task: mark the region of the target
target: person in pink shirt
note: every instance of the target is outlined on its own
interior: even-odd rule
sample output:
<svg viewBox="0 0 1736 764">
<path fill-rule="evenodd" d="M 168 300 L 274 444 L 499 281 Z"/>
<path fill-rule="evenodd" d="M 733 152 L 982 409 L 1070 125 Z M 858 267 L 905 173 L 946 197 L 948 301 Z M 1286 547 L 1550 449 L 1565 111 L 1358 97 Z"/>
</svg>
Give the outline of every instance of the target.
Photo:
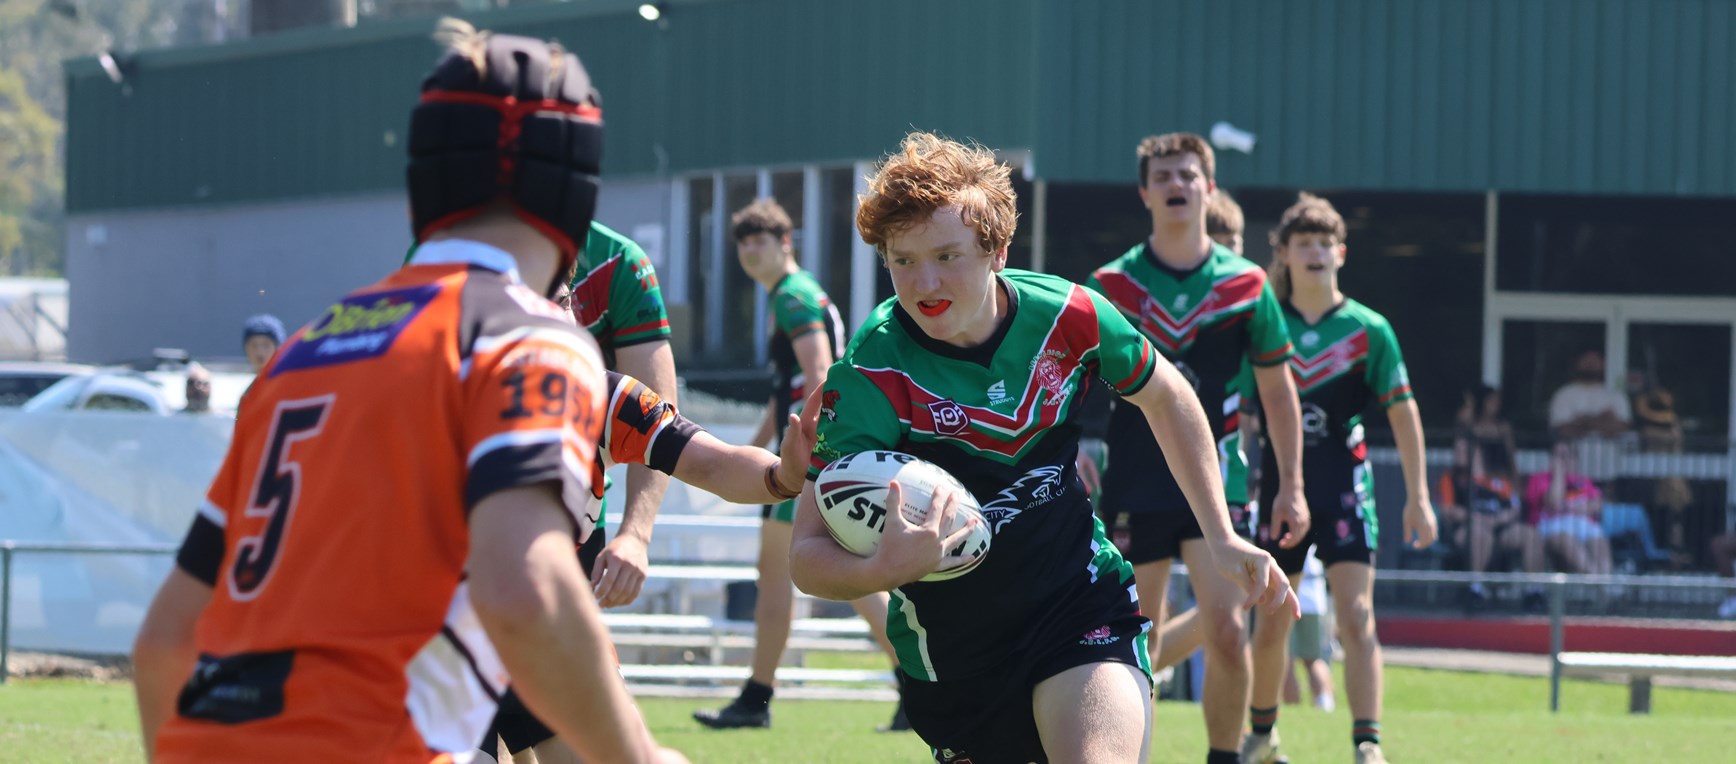
<svg viewBox="0 0 1736 764">
<path fill-rule="evenodd" d="M 1577 471 L 1577 459 L 1569 442 L 1557 442 L 1552 451 L 1549 471 L 1531 475 L 1525 494 L 1530 518 L 1549 553 L 1567 573 L 1609 574 L 1612 567 L 1610 544 L 1600 522 L 1603 500 L 1602 492 L 1591 479 Z"/>
</svg>

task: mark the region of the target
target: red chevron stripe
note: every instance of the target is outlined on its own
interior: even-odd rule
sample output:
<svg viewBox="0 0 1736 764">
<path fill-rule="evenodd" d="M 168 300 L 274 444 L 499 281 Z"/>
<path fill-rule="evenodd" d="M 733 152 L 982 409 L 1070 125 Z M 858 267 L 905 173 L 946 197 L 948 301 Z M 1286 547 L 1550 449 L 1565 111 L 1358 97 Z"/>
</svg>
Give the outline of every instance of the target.
<svg viewBox="0 0 1736 764">
<path fill-rule="evenodd" d="M 1290 367 L 1299 391 L 1313 388 L 1326 381 L 1359 366 L 1365 361 L 1368 351 L 1368 338 L 1365 330 L 1359 329 L 1352 334 L 1333 343 L 1312 356 L 1303 356 L 1301 350 L 1291 357 Z"/>
<path fill-rule="evenodd" d="M 1124 272 L 1105 268 L 1094 274 L 1104 289 L 1104 295 L 1146 335 L 1175 354 L 1191 346 L 1200 329 L 1225 313 L 1235 312 L 1259 299 L 1265 283 L 1265 274 L 1256 268 L 1219 280 L 1184 316 L 1176 317 L 1142 285 Z"/>
</svg>

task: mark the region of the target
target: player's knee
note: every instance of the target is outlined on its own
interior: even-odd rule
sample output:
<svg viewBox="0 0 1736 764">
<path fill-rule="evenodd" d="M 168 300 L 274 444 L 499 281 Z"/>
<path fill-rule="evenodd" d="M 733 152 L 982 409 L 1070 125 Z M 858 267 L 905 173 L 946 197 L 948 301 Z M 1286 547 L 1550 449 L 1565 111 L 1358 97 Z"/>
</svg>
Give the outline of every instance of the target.
<svg viewBox="0 0 1736 764">
<path fill-rule="evenodd" d="M 1339 615 L 1339 637 L 1341 642 L 1357 645 L 1371 645 L 1377 643 L 1372 603 L 1365 598 L 1358 597 L 1340 607 L 1338 611 Z"/>
<path fill-rule="evenodd" d="M 1208 612 L 1202 611 L 1202 625 L 1207 649 L 1222 654 L 1240 654 L 1248 648 L 1248 639 L 1245 619 L 1240 608 L 1231 607 Z"/>
</svg>

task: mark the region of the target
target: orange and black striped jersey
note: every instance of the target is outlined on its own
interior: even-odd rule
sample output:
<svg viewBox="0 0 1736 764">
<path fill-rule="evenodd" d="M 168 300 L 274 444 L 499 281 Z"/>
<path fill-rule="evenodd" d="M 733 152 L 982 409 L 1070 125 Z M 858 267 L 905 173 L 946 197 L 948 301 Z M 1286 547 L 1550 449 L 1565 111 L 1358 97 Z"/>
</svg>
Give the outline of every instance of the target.
<svg viewBox="0 0 1736 764">
<path fill-rule="evenodd" d="M 591 497 L 605 395 L 601 357 L 594 342 L 553 304 L 521 282 L 510 254 L 475 242 L 449 240 L 423 245 L 407 268 L 343 298 L 286 342 L 243 400 L 231 447 L 181 550 L 177 564 L 215 589 L 196 627 L 199 661 L 158 741 L 157 762 L 316 761 L 430 762 L 475 748 L 509 679 L 470 606 L 465 583 L 469 510 L 496 491 L 535 484 L 557 485 L 579 531 L 586 531 L 580 510 Z"/>
<path fill-rule="evenodd" d="M 601 509 L 605 486 L 603 471 L 613 464 L 642 464 L 658 471 L 673 475 L 682 452 L 701 429 L 698 425 L 680 414 L 675 407 L 636 378 L 609 370 L 606 374 L 607 401 L 603 418 L 603 433 L 600 452 L 591 483 L 593 493 L 584 506 L 584 516 L 593 527 Z"/>
</svg>

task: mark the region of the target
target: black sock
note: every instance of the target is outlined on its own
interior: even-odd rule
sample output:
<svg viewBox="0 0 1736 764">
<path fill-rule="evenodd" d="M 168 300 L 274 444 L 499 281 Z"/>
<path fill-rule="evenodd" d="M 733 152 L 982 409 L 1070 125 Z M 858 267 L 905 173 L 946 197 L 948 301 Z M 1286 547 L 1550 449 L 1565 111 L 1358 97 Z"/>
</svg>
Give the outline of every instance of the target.
<svg viewBox="0 0 1736 764">
<path fill-rule="evenodd" d="M 756 709 L 767 707 L 775 691 L 772 686 L 760 683 L 750 678 L 744 685 L 736 703 L 740 705 Z"/>
<path fill-rule="evenodd" d="M 1240 754 L 1236 751 L 1227 751 L 1215 749 L 1208 749 L 1207 764 L 1240 764 Z"/>
<path fill-rule="evenodd" d="M 1279 708 L 1275 706 L 1271 708 L 1263 708 L 1250 707 L 1250 721 L 1253 734 L 1263 735 L 1270 734 L 1277 721 Z"/>
</svg>

